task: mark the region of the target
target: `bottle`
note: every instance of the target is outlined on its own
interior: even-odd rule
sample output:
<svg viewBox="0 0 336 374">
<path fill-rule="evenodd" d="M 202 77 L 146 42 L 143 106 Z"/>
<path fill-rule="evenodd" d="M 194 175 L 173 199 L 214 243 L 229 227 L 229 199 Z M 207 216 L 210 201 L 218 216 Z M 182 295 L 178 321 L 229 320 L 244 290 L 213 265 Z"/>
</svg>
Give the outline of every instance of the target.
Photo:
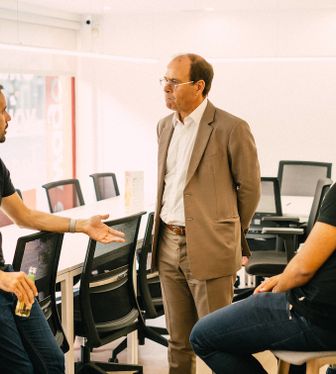
<svg viewBox="0 0 336 374">
<path fill-rule="evenodd" d="M 15 314 L 18 316 L 27 318 L 30 316 L 31 306 L 26 305 L 23 301 L 19 301 L 18 299 L 15 311 Z M 36 271 L 37 273 L 37 268 L 32 266 L 29 268 L 28 277 L 30 280 L 35 281 Z"/>
</svg>

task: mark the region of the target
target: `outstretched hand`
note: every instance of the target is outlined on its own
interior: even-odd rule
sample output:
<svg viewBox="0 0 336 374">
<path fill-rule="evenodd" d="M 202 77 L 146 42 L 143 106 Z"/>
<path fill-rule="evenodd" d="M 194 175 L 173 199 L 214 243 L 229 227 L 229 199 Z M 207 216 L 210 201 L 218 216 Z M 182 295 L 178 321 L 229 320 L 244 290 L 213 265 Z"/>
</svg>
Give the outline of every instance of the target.
<svg viewBox="0 0 336 374">
<path fill-rule="evenodd" d="M 4 291 L 13 293 L 17 296 L 18 300 L 23 302 L 28 305 L 32 305 L 34 301 L 34 297 L 37 296 L 38 292 L 36 287 L 33 281 L 23 272 L 8 272 L 0 271 L 0 289 Z"/>
<path fill-rule="evenodd" d="M 110 227 L 101 221 L 109 217 L 108 213 L 105 215 L 99 215 L 93 216 L 89 219 L 83 221 L 83 230 L 81 230 L 93 239 L 102 243 L 119 242 L 121 243 L 125 241 L 125 234 Z"/>
</svg>

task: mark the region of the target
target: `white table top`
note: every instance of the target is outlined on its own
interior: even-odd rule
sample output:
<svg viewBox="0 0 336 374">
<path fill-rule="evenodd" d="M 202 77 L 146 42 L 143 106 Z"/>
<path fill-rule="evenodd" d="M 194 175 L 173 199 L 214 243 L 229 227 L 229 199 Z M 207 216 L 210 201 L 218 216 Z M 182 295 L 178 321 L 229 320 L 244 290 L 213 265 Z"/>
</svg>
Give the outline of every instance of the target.
<svg viewBox="0 0 336 374">
<path fill-rule="evenodd" d="M 296 216 L 301 217 L 306 220 L 309 215 L 310 211 L 313 201 L 313 197 L 307 196 L 281 196 L 282 210 L 284 215 Z"/>
</svg>

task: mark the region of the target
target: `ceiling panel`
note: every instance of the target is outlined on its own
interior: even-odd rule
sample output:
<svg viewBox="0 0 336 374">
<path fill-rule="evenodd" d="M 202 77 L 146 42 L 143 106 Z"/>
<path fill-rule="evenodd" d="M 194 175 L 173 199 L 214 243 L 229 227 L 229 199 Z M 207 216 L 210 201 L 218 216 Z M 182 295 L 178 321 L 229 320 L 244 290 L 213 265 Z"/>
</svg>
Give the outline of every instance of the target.
<svg viewBox="0 0 336 374">
<path fill-rule="evenodd" d="M 305 9 L 315 9 L 336 8 L 336 0 L 168 0 L 70 0 L 0 0 L 0 8 L 8 8 L 26 11 L 30 9 L 32 10 L 40 8 L 63 12 L 79 14 L 106 14 L 122 12 L 161 12 L 184 11 L 214 11 L 237 10 L 266 10 Z"/>
</svg>

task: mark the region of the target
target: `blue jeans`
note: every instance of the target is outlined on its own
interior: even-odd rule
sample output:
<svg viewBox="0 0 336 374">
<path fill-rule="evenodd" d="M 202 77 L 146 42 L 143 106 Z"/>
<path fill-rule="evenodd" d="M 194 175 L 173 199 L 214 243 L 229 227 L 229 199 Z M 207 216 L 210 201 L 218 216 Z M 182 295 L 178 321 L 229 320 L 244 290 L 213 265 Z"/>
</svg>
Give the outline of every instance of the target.
<svg viewBox="0 0 336 374">
<path fill-rule="evenodd" d="M 18 317 L 14 315 L 14 310 L 18 299 L 11 293 L 0 291 L 0 364 L 1 372 L 8 374 L 34 374 L 38 373 L 49 374 L 60 374 L 65 372 L 64 361 L 64 354 L 58 346 L 42 311 L 37 301 L 33 304 L 30 317 L 26 318 Z"/>
<path fill-rule="evenodd" d="M 289 309 L 285 293 L 260 293 L 209 314 L 197 322 L 192 331 L 190 341 L 194 350 L 216 374 L 244 373 L 255 374 L 268 374 L 259 362 L 252 354 L 269 349 L 274 350 L 316 351 L 336 349 L 336 336 L 335 332 L 328 331 L 311 324 L 304 318 Z"/>
</svg>

